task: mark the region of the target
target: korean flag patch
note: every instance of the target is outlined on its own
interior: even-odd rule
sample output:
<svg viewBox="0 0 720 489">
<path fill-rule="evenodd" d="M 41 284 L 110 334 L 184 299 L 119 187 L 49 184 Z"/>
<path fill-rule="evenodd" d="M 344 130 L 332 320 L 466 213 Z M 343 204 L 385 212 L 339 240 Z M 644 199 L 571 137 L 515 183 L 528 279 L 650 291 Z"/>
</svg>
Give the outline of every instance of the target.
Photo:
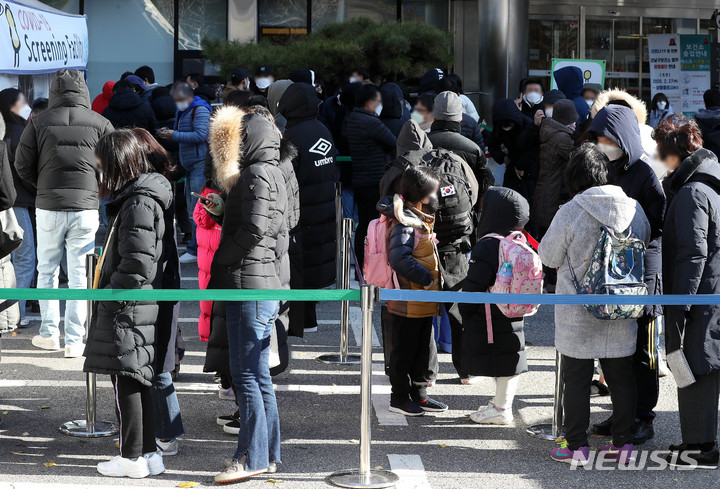
<svg viewBox="0 0 720 489">
<path fill-rule="evenodd" d="M 448 197 L 454 195 L 457 193 L 455 188 L 454 185 L 447 185 L 449 186 L 444 186 L 440 188 L 440 191 L 441 197 Z"/>
</svg>

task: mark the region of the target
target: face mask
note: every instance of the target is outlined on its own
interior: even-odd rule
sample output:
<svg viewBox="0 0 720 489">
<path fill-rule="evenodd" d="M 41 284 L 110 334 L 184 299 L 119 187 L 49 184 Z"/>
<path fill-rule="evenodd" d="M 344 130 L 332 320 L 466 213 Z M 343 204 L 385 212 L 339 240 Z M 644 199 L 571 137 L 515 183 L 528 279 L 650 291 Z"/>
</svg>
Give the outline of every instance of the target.
<svg viewBox="0 0 720 489">
<path fill-rule="evenodd" d="M 663 101 L 657 103 L 657 106 L 659 110 L 665 110 L 666 106 L 667 106 L 667 102 Z"/>
<path fill-rule="evenodd" d="M 503 131 L 507 131 L 505 132 L 511 131 L 514 127 L 514 125 L 512 124 L 508 125 L 505 125 L 502 127 Z"/>
<path fill-rule="evenodd" d="M 567 127 L 572 131 L 574 132 L 576 128 L 576 122 L 572 122 L 574 123 L 568 125 Z"/>
<path fill-rule="evenodd" d="M 439 209 L 439 202 L 436 194 L 432 194 L 434 195 L 429 196 L 429 201 L 427 204 L 423 204 L 423 211 L 427 214 L 435 214 Z"/>
<path fill-rule="evenodd" d="M 375 114 L 379 117 L 382 112 L 383 108 L 383 106 L 381 102 L 375 110 Z"/>
<path fill-rule="evenodd" d="M 19 115 L 23 118 L 27 120 L 31 114 L 32 110 L 30 106 L 26 104 L 23 107 L 19 112 Z"/>
<path fill-rule="evenodd" d="M 182 112 L 188 109 L 190 104 L 186 101 L 181 101 L 183 102 L 176 102 L 177 109 L 181 112 Z"/>
<path fill-rule="evenodd" d="M 354 83 L 358 80 L 353 76 L 350 76 L 349 79 L 349 83 Z"/>
<path fill-rule="evenodd" d="M 609 161 L 614 161 L 618 160 L 622 157 L 624 153 L 622 149 L 618 146 L 614 146 L 602 143 L 597 144 L 598 149 L 608 157 Z"/>
<path fill-rule="evenodd" d="M 548 107 L 550 108 L 545 109 L 545 116 L 548 118 L 552 118 L 553 111 L 553 107 Z"/>
<path fill-rule="evenodd" d="M 257 87 L 262 90 L 267 89 L 271 84 L 270 78 L 263 77 L 265 78 L 257 78 L 255 81 Z"/>
<path fill-rule="evenodd" d="M 531 92 L 529 93 L 524 95 L 524 99 L 527 104 L 532 107 L 533 106 L 538 104 L 543 101 L 543 97 L 540 93 L 536 92 Z"/>
<path fill-rule="evenodd" d="M 424 116 L 418 112 L 417 111 L 413 111 L 411 114 L 411 119 L 420 124 L 424 123 Z"/>
<path fill-rule="evenodd" d="M 591 108 L 594 104 L 594 100 L 586 99 L 585 101 L 589 108 Z"/>
</svg>

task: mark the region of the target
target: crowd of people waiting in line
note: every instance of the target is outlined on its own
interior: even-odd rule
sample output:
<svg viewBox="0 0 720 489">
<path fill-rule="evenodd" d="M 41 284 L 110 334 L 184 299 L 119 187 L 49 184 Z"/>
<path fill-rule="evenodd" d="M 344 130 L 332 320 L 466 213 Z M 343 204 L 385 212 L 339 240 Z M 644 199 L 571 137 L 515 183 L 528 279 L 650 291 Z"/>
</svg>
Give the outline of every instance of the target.
<svg viewBox="0 0 720 489">
<path fill-rule="evenodd" d="M 369 72 L 358 67 L 334 95 L 323 99 L 325 88 L 308 69 L 293 70 L 288 80 L 275 80 L 270 66 L 259 67 L 254 77 L 239 67 L 221 94 L 193 74 L 167 88 L 156 84 L 152 69 L 145 66 L 105 85 L 92 104 L 82 72 L 62 69 L 54 77 L 48 101 L 36 100 L 30 110 L 23 94 L 14 88 L 1 91 L 0 209 L 7 214 L 2 225 L 21 228 L 24 240 L 0 261 L 0 279 L 5 287 L 31 287 L 36 272 L 37 288 L 56 288 L 62 267 L 70 288 L 85 288 L 85 255 L 94 251 L 101 210 L 107 230 L 94 287 L 117 289 L 180 288 L 180 265 L 197 261 L 202 288 L 242 289 L 323 288 L 335 283 L 335 182 L 342 181 L 344 215 L 356 218 L 355 249 L 362 269 L 367 244 L 379 237 L 398 289 L 486 292 L 508 271 L 500 259 L 504 237 L 511 235 L 535 245 L 543 265 L 547 292 L 578 294 L 576 276 L 586 276 L 603 232 L 626 233 L 645 247 L 643 281 L 650 294 L 716 294 L 719 269 L 720 167 L 712 147 L 719 137 L 713 119 L 720 111 L 720 89 L 709 89 L 696 122 L 674 114 L 663 94 L 654 97 L 649 121 L 645 104 L 626 92 L 584 83 L 581 70 L 569 66 L 554 73 L 558 89 L 545 92 L 541 79 L 524 79 L 518 98 L 495 101 L 491 128 L 481 129 L 477 112 L 458 77 L 433 68 L 422 77 L 414 107 L 406 90 L 392 82 L 376 87 Z M 718 465 L 717 430 L 720 364 L 720 306 L 648 306 L 635 318 L 598 319 L 582 305 L 555 307 L 555 346 L 562 356 L 566 440 L 550 456 L 559 462 L 589 462 L 590 397 L 594 386 L 608 388 L 614 413 L 591 431 L 613 438 L 601 451 L 626 464 L 635 446 L 651 440 L 659 389 L 658 319 L 665 314 L 667 351 L 683 351 L 695 381 L 678 389 L 682 444 L 671 447 L 670 464 L 714 468 Z M 184 430 L 171 374 L 175 361 L 178 303 L 97 301 L 84 344 L 86 313 L 82 301 L 68 301 L 65 316 L 64 356 L 85 356 L 85 371 L 111 375 L 121 430 L 119 455 L 97 467 L 106 476 L 142 478 L 164 472 L 163 456 L 176 455 Z M 215 480 L 222 484 L 277 470 L 281 461 L 279 417 L 271 377 L 288 366 L 287 335 L 303 335 L 317 328 L 316 303 L 242 302 L 202 302 L 198 326 L 201 339 L 209 343 L 204 370 L 218 374 L 224 396 L 236 399 L 237 411 L 216 421 L 238 437 L 238 449 Z M 496 394 L 469 419 L 480 424 L 510 424 L 519 375 L 528 370 L 522 317 L 509 317 L 497 306 L 393 301 L 386 305 L 386 370 L 392 386 L 390 411 L 411 417 L 449 409 L 427 394 L 439 371 L 432 319 L 445 314 L 450 324 L 453 365 L 465 385 L 482 376 L 496 379 Z M 31 344 L 45 350 L 60 350 L 59 301 L 40 301 L 41 327 Z M 0 333 L 28 325 L 25 303 L 7 304 L 0 313 Z M 504 167 L 504 186 L 497 186 L 485 154 Z M 188 244 L 186 253 L 178 257 L 176 222 Z M 596 360 L 605 383 L 593 381 Z M 352 163 L 335 165 L 337 155 L 350 156 Z M 176 198 L 183 177 L 185 198 Z M 209 104 L 219 95 L 222 108 Z"/>
</svg>

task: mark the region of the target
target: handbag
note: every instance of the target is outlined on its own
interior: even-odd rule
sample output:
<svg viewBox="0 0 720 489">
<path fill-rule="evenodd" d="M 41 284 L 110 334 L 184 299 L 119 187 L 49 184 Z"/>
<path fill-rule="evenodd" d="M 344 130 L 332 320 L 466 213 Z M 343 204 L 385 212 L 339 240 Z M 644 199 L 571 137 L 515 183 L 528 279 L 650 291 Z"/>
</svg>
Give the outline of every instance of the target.
<svg viewBox="0 0 720 489">
<path fill-rule="evenodd" d="M 676 326 L 680 335 L 680 347 L 675 351 L 667 353 L 666 357 L 666 361 L 676 382 L 677 388 L 683 388 L 693 384 L 696 380 L 684 354 L 684 338 L 685 334 L 684 327 L 681 332 L 679 327 L 676 322 Z"/>
<path fill-rule="evenodd" d="M 18 222 L 13 209 L 11 208 L 0 212 L 0 259 L 9 255 L 20 247 L 23 241 L 23 231 Z"/>
</svg>

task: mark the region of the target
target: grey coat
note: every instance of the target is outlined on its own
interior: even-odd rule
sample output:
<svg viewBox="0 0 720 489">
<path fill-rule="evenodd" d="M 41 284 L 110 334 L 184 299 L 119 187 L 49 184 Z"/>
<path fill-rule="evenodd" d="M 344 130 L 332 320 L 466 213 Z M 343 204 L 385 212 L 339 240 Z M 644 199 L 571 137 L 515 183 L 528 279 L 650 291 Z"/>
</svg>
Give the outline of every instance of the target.
<svg viewBox="0 0 720 489">
<path fill-rule="evenodd" d="M 635 235 L 647 245 L 650 239 L 650 225 L 639 203 L 627 196 L 620 187 L 608 185 L 589 189 L 577 195 L 569 202 L 561 207 L 555 216 L 539 247 L 539 254 L 542 261 L 548 267 L 558 268 L 556 293 L 561 294 L 576 294 L 568 266 L 568 258 L 578 279 L 582 279 L 589 266 L 589 261 L 601 235 L 601 226 L 608 226 L 615 230 L 624 231 L 631 225 Z M 601 320 L 596 318 L 581 305 L 557 305 L 555 309 L 555 347 L 562 354 L 577 359 L 610 358 L 619 358 L 633 355 L 636 349 L 637 320 Z"/>
</svg>

